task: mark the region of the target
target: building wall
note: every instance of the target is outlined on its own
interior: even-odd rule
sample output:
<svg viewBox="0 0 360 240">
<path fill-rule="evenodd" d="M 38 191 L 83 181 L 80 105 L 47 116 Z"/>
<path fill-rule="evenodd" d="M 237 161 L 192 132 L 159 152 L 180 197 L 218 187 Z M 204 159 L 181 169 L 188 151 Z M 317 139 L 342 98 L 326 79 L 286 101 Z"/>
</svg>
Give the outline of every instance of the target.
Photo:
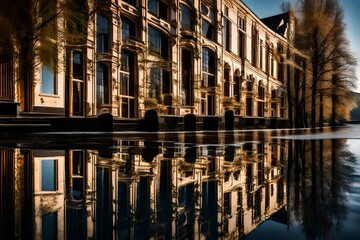
<svg viewBox="0 0 360 240">
<path fill-rule="evenodd" d="M 278 75 L 280 56 L 277 45 L 282 45 L 285 53 L 289 45 L 288 40 L 270 29 L 241 1 L 162 0 L 152 1 L 153 5 L 144 0 L 125 1 L 111 0 L 90 16 L 86 30 L 87 37 L 86 41 L 74 43 L 68 39 L 60 44 L 58 52 L 58 63 L 55 73 L 55 91 L 50 93 L 44 92 L 44 79 L 43 64 L 35 71 L 34 98 L 34 111 L 50 111 L 62 113 L 67 115 L 94 116 L 108 111 L 117 117 L 128 118 L 143 117 L 147 110 L 156 109 L 160 114 L 173 115 L 184 115 L 190 113 L 198 115 L 224 115 L 226 110 L 233 110 L 236 115 L 255 117 L 274 117 L 287 118 L 286 88 L 285 83 L 286 72 L 283 66 L 284 76 L 281 80 Z M 56 21 L 60 30 L 64 24 L 61 18 Z M 93 5 L 93 0 L 88 0 L 89 10 Z M 247 90 L 247 83 L 251 81 L 252 87 Z"/>
</svg>

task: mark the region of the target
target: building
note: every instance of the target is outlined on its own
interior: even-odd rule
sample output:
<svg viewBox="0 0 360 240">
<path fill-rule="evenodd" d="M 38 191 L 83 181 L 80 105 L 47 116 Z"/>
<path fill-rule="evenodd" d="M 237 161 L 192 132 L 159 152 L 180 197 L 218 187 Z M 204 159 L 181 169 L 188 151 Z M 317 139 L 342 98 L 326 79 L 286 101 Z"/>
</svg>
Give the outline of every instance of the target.
<svg viewBox="0 0 360 240">
<path fill-rule="evenodd" d="M 174 1 L 158 0 L 141 1 L 137 0 L 112 0 L 106 2 L 88 17 L 87 26 L 79 24 L 74 27 L 61 17 L 57 18 L 55 26 L 65 26 L 75 31 L 80 37 L 67 37 L 58 45 L 57 57 L 35 69 L 34 81 L 30 88 L 24 87 L 26 94 L 22 94 L 12 70 L 16 65 L 3 54 L 0 58 L 0 99 L 3 105 L 15 102 L 20 102 L 20 112 L 38 112 L 71 116 L 96 116 L 106 112 L 120 118 L 142 118 L 147 110 L 154 109 L 161 115 L 173 115 L 182 116 L 188 114 L 224 116 L 225 111 L 232 110 L 236 116 L 263 118 L 288 118 L 288 110 L 286 84 L 288 79 L 293 75 L 284 64 L 287 52 L 291 45 L 294 34 L 294 18 L 288 13 L 272 19 L 260 20 L 242 1 L 234 0 L 219 1 L 213 0 L 178 0 Z M 89 12 L 94 6 L 94 0 L 78 1 L 78 12 Z"/>
</svg>

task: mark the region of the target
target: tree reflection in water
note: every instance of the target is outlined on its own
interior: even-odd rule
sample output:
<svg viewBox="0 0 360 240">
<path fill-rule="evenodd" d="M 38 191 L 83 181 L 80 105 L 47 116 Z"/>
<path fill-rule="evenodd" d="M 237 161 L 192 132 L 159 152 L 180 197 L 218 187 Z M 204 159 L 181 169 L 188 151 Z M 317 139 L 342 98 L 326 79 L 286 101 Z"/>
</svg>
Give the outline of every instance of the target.
<svg viewBox="0 0 360 240">
<path fill-rule="evenodd" d="M 306 141 L 271 138 L 264 132 L 250 132 L 246 134 L 216 132 L 191 134 L 182 133 L 136 137 L 131 136 L 115 137 L 106 142 L 115 143 L 99 147 L 95 143 L 89 150 L 86 145 L 66 148 L 54 144 L 42 149 L 30 144 L 25 148 L 6 148 L 0 150 L 0 169 L 1 239 L 13 239 L 22 237 L 39 238 L 44 234 L 62 239 L 83 239 L 87 238 L 108 239 L 147 239 L 151 238 L 170 239 L 194 239 L 243 238 L 268 219 L 290 226 L 298 221 L 306 239 L 331 239 L 334 231 L 342 228 L 347 216 L 346 198 L 352 183 L 350 175 L 354 170 L 355 156 L 346 149 L 346 140 L 335 139 Z M 51 160 L 55 163 L 49 174 L 44 175 L 41 162 Z M 52 181 L 45 176 L 52 176 L 54 189 L 50 190 L 40 188 L 43 181 Z"/>
</svg>

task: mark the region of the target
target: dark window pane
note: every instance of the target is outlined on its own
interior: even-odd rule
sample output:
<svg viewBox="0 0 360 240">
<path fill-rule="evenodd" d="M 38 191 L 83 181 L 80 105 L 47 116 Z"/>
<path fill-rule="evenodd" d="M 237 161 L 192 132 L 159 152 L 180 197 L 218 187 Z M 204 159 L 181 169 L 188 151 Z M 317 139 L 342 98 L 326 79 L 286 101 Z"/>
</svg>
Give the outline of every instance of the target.
<svg viewBox="0 0 360 240">
<path fill-rule="evenodd" d="M 42 239 L 46 240 L 49 239 L 57 239 L 57 212 L 53 212 L 55 213 L 50 213 L 42 216 Z"/>
<path fill-rule="evenodd" d="M 73 52 L 73 78 L 79 79 L 83 80 L 83 54 L 79 52 Z"/>
<path fill-rule="evenodd" d="M 97 37 L 96 48 L 96 52 L 102 53 L 103 52 L 108 52 L 109 50 L 109 20 L 108 18 L 98 14 L 97 17 Z"/>
<path fill-rule="evenodd" d="M 56 183 L 57 179 L 56 172 L 56 160 L 42 160 L 41 163 L 41 188 L 42 191 L 56 191 Z"/>
</svg>

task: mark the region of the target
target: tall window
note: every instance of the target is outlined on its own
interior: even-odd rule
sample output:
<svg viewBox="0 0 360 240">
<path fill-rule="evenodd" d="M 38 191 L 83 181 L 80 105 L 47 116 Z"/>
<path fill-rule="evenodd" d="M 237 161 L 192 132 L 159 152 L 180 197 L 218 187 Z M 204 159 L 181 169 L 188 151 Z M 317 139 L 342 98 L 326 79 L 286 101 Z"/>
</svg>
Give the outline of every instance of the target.
<svg viewBox="0 0 360 240">
<path fill-rule="evenodd" d="M 213 41 L 215 41 L 215 19 L 214 2 L 212 1 L 206 1 L 206 5 L 205 2 L 205 1 L 201 3 L 202 23 L 202 35 L 207 38 Z"/>
<path fill-rule="evenodd" d="M 80 52 L 73 51 L 73 78 L 78 79 L 79 79 L 83 80 L 84 76 L 84 71 L 83 58 L 83 54 Z"/>
<path fill-rule="evenodd" d="M 283 45 L 279 43 L 278 42 L 278 47 L 277 45 L 279 57 L 279 61 L 277 65 L 278 69 L 277 67 L 277 79 L 282 82 L 284 82 L 284 55 L 283 57 L 284 52 Z"/>
<path fill-rule="evenodd" d="M 247 97 L 246 100 L 246 116 L 252 116 L 252 99 L 251 97 Z"/>
<path fill-rule="evenodd" d="M 231 49 L 231 22 L 229 18 L 228 17 L 228 11 L 229 11 L 227 7 L 225 7 L 223 21 L 224 26 L 223 29 L 223 47 L 228 51 L 232 50 Z"/>
<path fill-rule="evenodd" d="M 42 79 L 41 92 L 47 94 L 57 94 L 56 84 L 55 69 L 55 65 L 53 61 L 51 61 L 51 62 L 43 64 L 42 67 Z"/>
<path fill-rule="evenodd" d="M 236 70 L 234 76 L 234 80 L 235 84 L 234 85 L 234 96 L 236 101 L 239 102 L 240 102 L 240 89 L 241 91 L 240 86 L 241 80 L 240 71 L 238 70 Z"/>
<path fill-rule="evenodd" d="M 203 48 L 202 51 L 202 61 L 203 61 L 202 65 L 203 77 L 202 82 L 202 86 L 207 87 L 214 87 L 215 85 L 215 54 L 207 48 Z"/>
<path fill-rule="evenodd" d="M 96 76 L 96 97 L 97 101 L 96 101 L 98 106 L 102 104 L 108 104 L 109 102 L 109 70 L 107 65 L 103 63 L 97 63 Z"/>
<path fill-rule="evenodd" d="M 258 117 L 264 117 L 264 106 L 265 102 L 264 104 L 265 96 L 265 89 L 263 85 L 259 85 L 258 88 Z"/>
<path fill-rule="evenodd" d="M 73 75 L 72 84 L 72 88 L 73 112 L 71 112 L 75 115 L 82 115 L 83 111 L 84 100 L 84 66 L 83 55 L 85 55 L 81 52 L 75 51 L 72 54 L 72 77 Z"/>
<path fill-rule="evenodd" d="M 57 160 L 42 160 L 41 163 L 41 191 L 57 191 Z"/>
<path fill-rule="evenodd" d="M 263 69 L 263 40 L 260 40 L 260 50 L 259 48 L 260 52 L 260 69 Z"/>
<path fill-rule="evenodd" d="M 238 18 L 238 51 L 239 57 L 243 59 L 245 56 L 245 49 L 246 29 L 246 25 L 245 18 L 240 16 Z"/>
<path fill-rule="evenodd" d="M 169 7 L 165 0 L 148 0 L 148 8 L 149 12 L 161 19 L 168 21 L 168 9 Z"/>
<path fill-rule="evenodd" d="M 193 65 L 192 52 L 186 49 L 182 49 L 182 65 L 181 69 L 182 73 L 182 94 L 181 92 L 182 100 L 182 105 L 184 105 L 188 106 L 193 105 Z"/>
<path fill-rule="evenodd" d="M 168 59 L 169 57 L 168 53 L 169 51 L 169 47 L 168 38 L 163 34 L 159 31 L 154 28 L 149 26 L 148 31 L 148 43 L 149 51 L 158 55 L 164 59 Z"/>
<path fill-rule="evenodd" d="M 109 52 L 109 44 L 110 46 L 109 39 L 110 41 L 109 36 L 110 33 L 109 28 L 109 18 L 99 14 L 97 14 L 96 21 L 97 30 L 96 47 L 96 52 L 99 53 L 104 53 Z"/>
<path fill-rule="evenodd" d="M 230 97 L 230 66 L 227 64 L 225 64 L 224 69 L 224 96 Z"/>
<path fill-rule="evenodd" d="M 254 25 L 252 28 L 252 44 L 251 48 L 252 58 L 252 64 L 253 66 L 257 66 L 258 64 L 258 50 L 259 46 L 258 42 L 259 38 L 259 32 Z"/>
<path fill-rule="evenodd" d="M 171 89 L 170 82 L 170 75 L 168 71 L 163 69 L 157 68 L 151 68 L 150 73 L 150 81 L 149 97 L 159 99 L 162 95 L 163 94 L 170 93 Z"/>
<path fill-rule="evenodd" d="M 136 39 L 136 24 L 132 21 L 125 17 L 122 17 L 122 39 Z"/>
<path fill-rule="evenodd" d="M 135 93 L 135 57 L 132 53 L 122 50 L 121 55 L 121 62 L 119 82 L 119 94 L 121 97 L 121 117 L 135 117 L 135 110 L 134 112 L 135 105 L 135 101 L 134 97 Z"/>
<path fill-rule="evenodd" d="M 194 30 L 193 13 L 191 9 L 187 6 L 184 4 L 180 4 L 181 8 L 181 28 L 187 30 Z"/>
</svg>

